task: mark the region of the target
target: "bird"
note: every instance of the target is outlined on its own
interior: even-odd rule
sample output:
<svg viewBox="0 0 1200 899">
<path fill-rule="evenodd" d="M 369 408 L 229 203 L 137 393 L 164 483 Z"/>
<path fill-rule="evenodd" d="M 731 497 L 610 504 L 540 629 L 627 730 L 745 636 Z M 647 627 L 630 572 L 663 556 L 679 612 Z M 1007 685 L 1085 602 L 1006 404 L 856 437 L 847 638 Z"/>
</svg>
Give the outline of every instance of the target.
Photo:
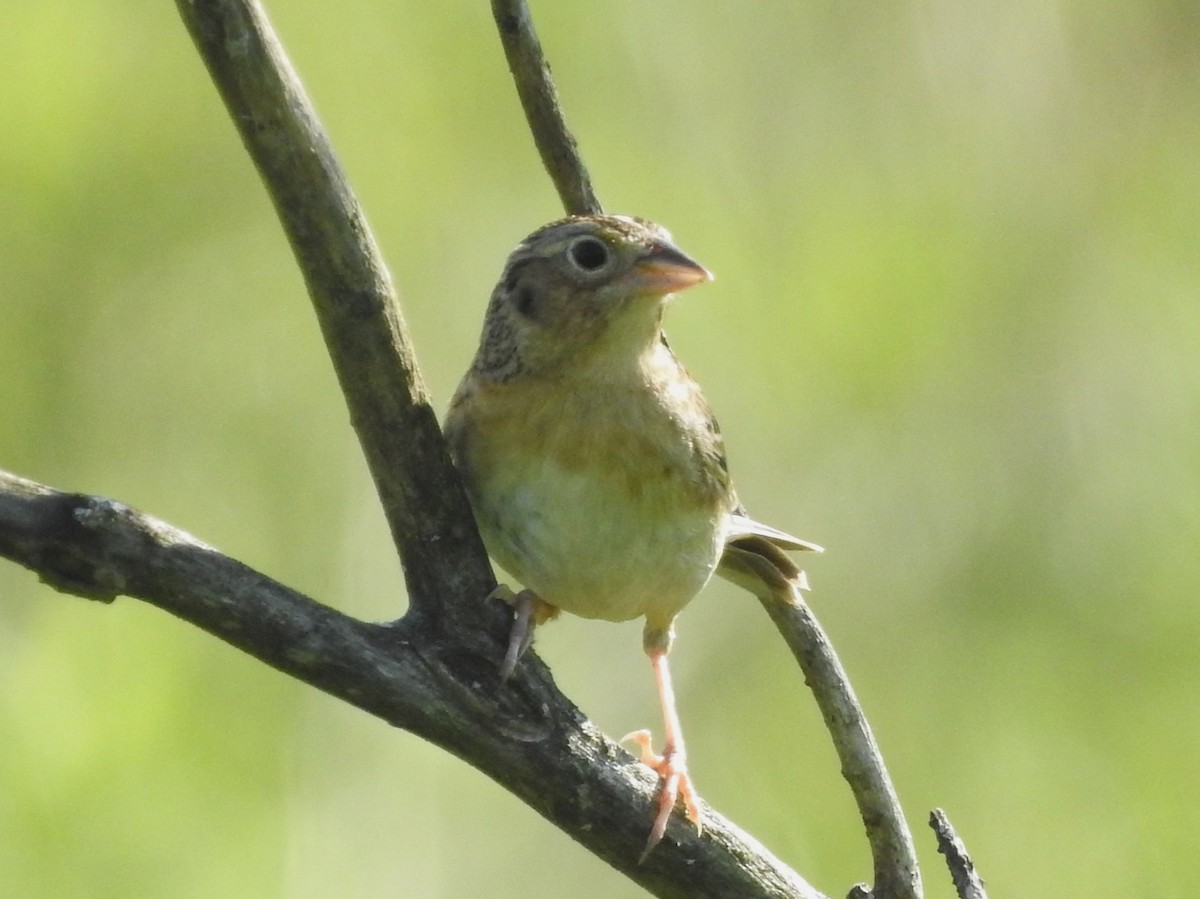
<svg viewBox="0 0 1200 899">
<path fill-rule="evenodd" d="M 531 643 L 536 629 L 562 612 L 614 622 L 645 618 L 642 646 L 651 663 L 664 721 L 663 752 L 654 752 L 650 731 L 636 731 L 621 738 L 639 745 L 641 760 L 658 774 L 657 808 L 641 860 L 661 841 L 678 802 L 699 833 L 703 829 L 699 799 L 692 782 L 668 664 L 676 617 L 706 584 L 726 551 L 745 556 L 743 547 L 766 546 L 768 557 L 788 559 L 779 550 L 823 551 L 819 546 L 752 520 L 738 499 L 730 479 L 721 432 L 700 388 L 667 345 L 661 322 L 672 295 L 713 279 L 711 272 L 678 248 L 665 228 L 639 217 L 597 214 L 569 216 L 536 229 L 512 251 L 488 303 L 479 347 L 450 404 L 443 429 L 485 545 L 493 559 L 524 586 L 518 593 L 503 584 L 492 594 L 513 606 L 513 625 L 499 675 L 506 682 Z M 803 573 L 792 565 L 785 573 L 807 588 Z"/>
</svg>

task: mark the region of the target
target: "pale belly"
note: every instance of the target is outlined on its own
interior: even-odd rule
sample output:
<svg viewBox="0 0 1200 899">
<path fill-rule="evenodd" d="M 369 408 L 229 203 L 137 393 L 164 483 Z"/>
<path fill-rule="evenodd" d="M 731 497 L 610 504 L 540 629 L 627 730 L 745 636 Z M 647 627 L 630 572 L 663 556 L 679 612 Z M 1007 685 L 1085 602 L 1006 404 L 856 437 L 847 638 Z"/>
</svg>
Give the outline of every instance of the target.
<svg viewBox="0 0 1200 899">
<path fill-rule="evenodd" d="M 721 549 L 723 510 L 696 501 L 683 481 L 660 474 L 632 483 L 625 477 L 564 469 L 550 460 L 529 458 L 525 465 L 509 463 L 492 472 L 477 499 L 479 521 L 485 542 L 496 561 L 549 604 L 583 617 L 620 621 L 645 616 L 664 626 L 695 596 L 711 576 Z"/>
<path fill-rule="evenodd" d="M 448 434 L 465 478 L 482 536 L 495 561 L 548 604 L 583 617 L 620 621 L 646 616 L 649 632 L 667 633 L 672 619 L 703 587 L 715 568 L 734 501 L 709 413 L 693 382 L 686 378 L 665 346 L 657 342 L 627 379 L 533 378 L 479 385 L 457 397 Z"/>
</svg>

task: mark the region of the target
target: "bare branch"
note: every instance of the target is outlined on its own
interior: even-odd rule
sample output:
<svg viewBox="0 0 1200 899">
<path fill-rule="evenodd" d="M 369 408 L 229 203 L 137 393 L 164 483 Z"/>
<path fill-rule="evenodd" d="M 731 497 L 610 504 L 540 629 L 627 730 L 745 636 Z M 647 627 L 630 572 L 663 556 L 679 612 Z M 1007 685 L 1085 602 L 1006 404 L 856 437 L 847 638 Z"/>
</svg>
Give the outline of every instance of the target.
<svg viewBox="0 0 1200 899">
<path fill-rule="evenodd" d="M 799 573 L 783 553 L 763 541 L 740 541 L 740 547 L 727 547 L 719 573 L 758 595 L 795 655 L 816 698 L 834 742 L 866 828 L 873 855 L 875 884 L 873 895 L 882 899 L 920 899 L 922 888 L 912 838 L 874 738 L 832 646 L 790 580 Z M 493 12 L 526 115 L 544 163 L 556 185 L 568 214 L 600 212 L 574 141 L 564 122 L 553 83 L 524 0 L 492 0 Z"/>
<path fill-rule="evenodd" d="M 251 0 L 177 0 L 180 11 L 272 196 L 302 270 L 405 567 L 412 607 L 403 620 L 386 626 L 359 622 L 296 593 L 172 527 L 107 499 L 67 494 L 0 472 L 0 553 L 26 565 L 59 589 L 102 600 L 128 593 L 166 610 L 289 674 L 435 743 L 483 771 L 608 863 L 658 896 L 824 897 L 714 811 L 705 807 L 703 838 L 682 821 L 672 821 L 665 842 L 644 866 L 637 863 L 657 786 L 653 774 L 597 731 L 555 687 L 545 667 L 531 653 L 504 691 L 498 685 L 499 635 L 506 617 L 498 605 L 479 602 L 492 585 L 491 573 L 420 381 L 388 277 L 363 218 L 298 82 L 261 11 Z"/>
<path fill-rule="evenodd" d="M 958 836 L 944 811 L 937 807 L 930 814 L 929 825 L 937 834 L 938 850 L 944 856 L 948 867 L 959 899 L 987 899 L 987 893 L 963 842 Z"/>
<path fill-rule="evenodd" d="M 816 899 L 826 898 L 712 809 L 704 807 L 705 836 L 699 837 L 687 821 L 673 820 L 666 840 L 643 866 L 637 863 L 653 808 L 655 776 L 595 728 L 556 688 L 544 667 L 529 655 L 504 690 L 498 686 L 499 646 L 485 634 L 457 633 L 447 636 L 420 615 L 383 625 L 359 622 L 267 578 L 170 525 L 108 499 L 64 493 L 0 471 L 0 554 L 28 567 L 57 588 L 95 599 L 110 600 L 121 593 L 139 598 L 193 624 L 282 671 L 446 749 L 488 775 L 608 863 L 659 897 L 723 896 Z"/>
<path fill-rule="evenodd" d="M 461 485 L 453 471 L 400 314 L 391 280 L 357 201 L 297 77 L 258 4 L 247 0 L 177 0 L 178 9 L 268 190 L 301 269 L 405 571 L 411 606 L 418 614 L 477 619 L 485 605 L 474 599 L 488 594 L 495 582 Z"/>
<path fill-rule="evenodd" d="M 666 841 L 643 866 L 636 864 L 656 789 L 655 776 L 596 730 L 555 687 L 545 667 L 530 653 L 506 690 L 498 688 L 499 636 L 507 617 L 498 605 L 479 602 L 495 582 L 421 381 L 392 286 L 361 211 L 288 61 L 255 0 L 175 0 L 271 196 L 302 271 L 404 567 L 412 608 L 403 620 L 387 625 L 361 623 L 288 589 L 166 524 L 106 499 L 67 494 L 0 472 L 0 553 L 30 568 L 56 588 L 105 601 L 123 593 L 145 600 L 221 638 L 266 663 L 439 745 L 477 767 L 604 860 L 658 896 L 824 897 L 706 805 L 703 838 L 680 820 L 672 820 Z M 812 685 L 863 815 L 875 860 L 875 897 L 917 899 L 921 885 L 908 834 L 874 741 L 832 649 L 808 609 L 778 584 L 795 570 L 760 547 L 741 542 L 723 558 L 721 573 L 759 595 Z M 494 13 L 536 142 L 569 213 L 600 210 L 562 114 L 524 2 L 493 0 Z"/>
<path fill-rule="evenodd" d="M 602 211 L 573 137 L 565 124 L 552 78 L 524 0 L 492 0 L 493 14 L 528 123 L 544 165 L 557 189 L 566 212 L 571 215 L 598 214 Z"/>
<path fill-rule="evenodd" d="M 760 538 L 746 538 L 727 545 L 717 573 L 757 595 L 798 662 L 819 707 L 838 754 L 844 777 L 850 785 L 871 846 L 875 882 L 869 894 L 877 899 L 921 899 L 921 879 L 910 832 L 874 737 L 833 646 L 803 599 L 799 587 L 800 572 L 782 551 Z"/>
</svg>

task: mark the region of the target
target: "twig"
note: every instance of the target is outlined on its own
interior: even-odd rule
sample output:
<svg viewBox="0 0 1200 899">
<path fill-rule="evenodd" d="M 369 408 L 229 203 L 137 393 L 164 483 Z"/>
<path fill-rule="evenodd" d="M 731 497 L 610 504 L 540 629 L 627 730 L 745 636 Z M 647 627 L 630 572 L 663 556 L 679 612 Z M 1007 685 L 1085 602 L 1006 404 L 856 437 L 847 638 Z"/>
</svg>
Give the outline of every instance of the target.
<svg viewBox="0 0 1200 899">
<path fill-rule="evenodd" d="M 872 851 L 874 884 L 868 894 L 876 899 L 921 899 L 922 885 L 911 834 L 870 727 L 830 641 L 804 601 L 799 586 L 802 574 L 784 553 L 765 540 L 746 537 L 727 546 L 717 573 L 756 595 L 792 651 L 817 702 L 841 762 L 842 772 L 852 790 Z"/>
<path fill-rule="evenodd" d="M 559 194 L 566 212 L 571 215 L 600 214 L 602 208 L 594 192 L 574 139 L 566 126 L 548 64 L 544 57 L 525 0 L 492 0 L 492 11 L 525 115 L 543 163 Z"/>
<path fill-rule="evenodd" d="M 605 737 L 557 690 L 544 667 L 527 656 L 506 689 L 498 689 L 499 647 L 485 636 L 459 632 L 442 635 L 419 615 L 386 626 L 357 621 L 283 586 L 170 525 L 108 499 L 65 493 L 0 471 L 0 554 L 28 567 L 58 589 L 106 602 L 121 594 L 137 597 L 201 628 L 279 670 L 441 746 L 487 774 L 603 860 L 659 897 L 726 896 L 786 899 L 826 899 L 718 813 L 704 808 L 705 836 L 700 838 L 686 821 L 673 820 L 667 839 L 644 866 L 636 864 L 653 804 L 655 777 L 617 745 Z"/>
<path fill-rule="evenodd" d="M 797 658 L 820 707 L 842 763 L 843 772 L 852 789 L 871 844 L 874 866 L 874 895 L 880 899 L 918 899 L 923 892 L 912 839 L 874 738 L 837 656 L 821 628 L 790 583 L 780 587 L 794 568 L 782 553 L 757 545 L 755 541 L 743 541 L 740 548 L 727 548 L 720 573 L 757 594 Z M 493 12 L 529 125 L 547 170 L 558 189 L 568 214 L 600 211 L 574 141 L 563 120 L 554 85 L 524 0 L 492 0 Z"/>
<path fill-rule="evenodd" d="M 959 899 L 987 899 L 987 893 L 963 842 L 958 836 L 944 811 L 937 807 L 931 812 L 929 824 L 937 836 L 938 850 L 945 858 Z"/>
</svg>

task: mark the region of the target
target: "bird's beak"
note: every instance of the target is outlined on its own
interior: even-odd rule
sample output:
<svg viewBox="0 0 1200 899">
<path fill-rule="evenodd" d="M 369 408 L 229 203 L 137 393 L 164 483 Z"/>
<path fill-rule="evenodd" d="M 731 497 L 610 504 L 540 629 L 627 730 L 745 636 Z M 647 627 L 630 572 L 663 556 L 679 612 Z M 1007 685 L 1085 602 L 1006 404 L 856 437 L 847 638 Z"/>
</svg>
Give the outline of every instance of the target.
<svg viewBox="0 0 1200 899">
<path fill-rule="evenodd" d="M 638 292 L 661 295 L 676 292 L 713 279 L 712 273 L 672 244 L 665 242 L 656 242 L 633 266 L 629 276 Z"/>
</svg>

